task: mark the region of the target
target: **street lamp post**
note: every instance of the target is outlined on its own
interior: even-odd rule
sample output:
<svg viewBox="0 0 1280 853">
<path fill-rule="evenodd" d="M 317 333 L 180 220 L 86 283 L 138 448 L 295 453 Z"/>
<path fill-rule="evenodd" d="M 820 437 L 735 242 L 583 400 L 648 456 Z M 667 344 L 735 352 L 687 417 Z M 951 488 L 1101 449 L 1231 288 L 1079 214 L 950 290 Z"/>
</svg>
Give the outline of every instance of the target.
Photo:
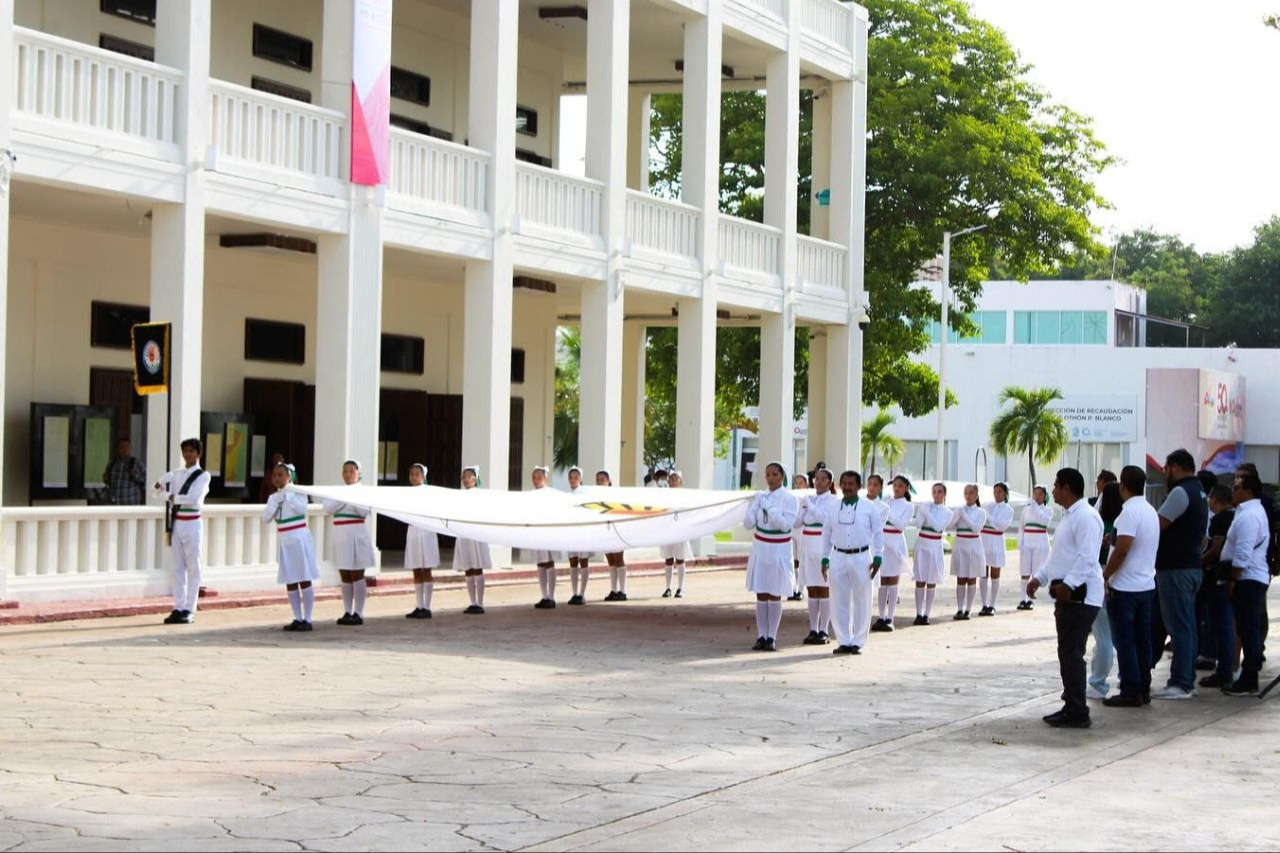
<svg viewBox="0 0 1280 853">
<path fill-rule="evenodd" d="M 940 296 L 941 314 L 939 341 L 939 389 L 936 452 L 936 458 L 939 471 L 936 479 L 941 480 L 945 479 L 945 418 L 946 396 L 946 360 L 949 317 L 949 284 L 951 244 L 953 237 L 959 237 L 985 229 L 989 226 L 984 224 L 953 233 L 944 231 Z"/>
</svg>

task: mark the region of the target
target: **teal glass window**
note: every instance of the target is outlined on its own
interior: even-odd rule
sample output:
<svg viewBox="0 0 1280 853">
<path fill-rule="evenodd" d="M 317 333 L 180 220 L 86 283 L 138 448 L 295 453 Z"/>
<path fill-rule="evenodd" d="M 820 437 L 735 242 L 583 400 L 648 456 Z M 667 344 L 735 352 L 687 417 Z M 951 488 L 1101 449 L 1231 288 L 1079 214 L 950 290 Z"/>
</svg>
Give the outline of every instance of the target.
<svg viewBox="0 0 1280 853">
<path fill-rule="evenodd" d="M 1022 345 L 1106 345 L 1108 341 L 1108 313 L 1103 311 L 1019 311 L 1014 314 L 1014 343 Z"/>
<path fill-rule="evenodd" d="M 1106 345 L 1108 341 L 1108 316 L 1106 311 L 1083 312 L 1083 343 L 1089 345 Z"/>
<path fill-rule="evenodd" d="M 1077 345 L 1082 343 L 1083 338 L 1082 317 L 1082 312 L 1074 311 L 1065 311 L 1060 313 L 1060 343 Z"/>
<path fill-rule="evenodd" d="M 1055 311 L 1033 312 L 1034 318 L 1034 336 L 1033 343 L 1040 344 L 1060 344 L 1060 313 Z"/>
<path fill-rule="evenodd" d="M 1033 344 L 1032 335 L 1031 312 L 1021 311 L 1015 312 L 1014 323 L 1014 340 L 1015 344 Z"/>
</svg>

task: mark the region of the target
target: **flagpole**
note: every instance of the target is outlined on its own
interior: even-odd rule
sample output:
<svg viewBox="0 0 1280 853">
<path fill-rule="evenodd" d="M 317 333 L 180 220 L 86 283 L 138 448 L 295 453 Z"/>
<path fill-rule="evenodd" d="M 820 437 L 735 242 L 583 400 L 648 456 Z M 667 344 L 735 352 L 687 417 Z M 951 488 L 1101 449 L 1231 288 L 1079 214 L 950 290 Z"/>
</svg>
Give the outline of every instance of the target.
<svg viewBox="0 0 1280 853">
<path fill-rule="evenodd" d="M 165 470 L 166 474 L 172 471 L 172 390 L 173 373 L 170 362 L 173 356 L 172 326 L 170 323 L 165 334 L 166 347 L 164 367 L 166 384 L 165 390 L 166 402 L 166 428 L 165 447 L 166 453 Z M 172 545 L 173 517 L 173 509 L 174 505 L 171 498 L 166 502 L 165 517 L 165 528 L 167 544 Z"/>
</svg>

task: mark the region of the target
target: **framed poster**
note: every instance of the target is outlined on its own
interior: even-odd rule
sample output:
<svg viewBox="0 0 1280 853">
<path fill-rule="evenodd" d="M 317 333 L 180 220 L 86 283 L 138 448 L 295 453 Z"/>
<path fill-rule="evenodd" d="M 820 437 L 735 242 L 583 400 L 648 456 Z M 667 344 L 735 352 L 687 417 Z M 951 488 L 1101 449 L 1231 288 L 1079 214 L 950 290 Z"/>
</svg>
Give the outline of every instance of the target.
<svg viewBox="0 0 1280 853">
<path fill-rule="evenodd" d="M 221 433 L 210 432 L 205 435 L 204 446 L 204 469 L 213 477 L 219 477 L 222 473 L 223 447 L 223 437 Z"/>
<path fill-rule="evenodd" d="M 42 487 L 46 489 L 68 489 L 70 485 L 70 452 L 71 416 L 44 416 L 42 426 L 43 446 Z"/>
<path fill-rule="evenodd" d="M 224 483 L 227 488 L 246 488 L 249 475 L 250 447 L 252 440 L 252 430 L 249 424 L 236 422 L 228 422 L 225 427 L 225 446 Z"/>
<path fill-rule="evenodd" d="M 29 410 L 28 481 L 28 501 L 53 500 L 63 501 L 85 499 L 96 503 L 105 499 L 106 491 L 103 476 L 112 456 L 119 412 L 114 405 L 96 406 L 65 404 L 32 403 Z"/>
<path fill-rule="evenodd" d="M 83 453 L 83 483 L 86 488 L 101 488 L 108 486 L 103 477 L 112 459 L 113 439 L 112 422 L 109 418 L 91 417 L 84 420 Z"/>
<path fill-rule="evenodd" d="M 250 458 L 250 476 L 254 478 L 263 478 L 266 472 L 267 437 L 263 435 L 253 435 Z"/>
</svg>

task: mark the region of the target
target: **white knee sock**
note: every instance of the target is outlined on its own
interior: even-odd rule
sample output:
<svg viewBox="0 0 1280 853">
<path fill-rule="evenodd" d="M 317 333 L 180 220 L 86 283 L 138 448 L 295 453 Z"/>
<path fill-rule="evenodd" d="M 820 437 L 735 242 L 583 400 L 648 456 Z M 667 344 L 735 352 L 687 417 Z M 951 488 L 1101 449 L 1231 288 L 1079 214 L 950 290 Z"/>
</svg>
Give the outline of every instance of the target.
<svg viewBox="0 0 1280 853">
<path fill-rule="evenodd" d="M 766 636 L 770 639 L 776 639 L 782 618 L 783 607 L 781 601 L 767 601 L 769 617 L 769 632 Z"/>
<path fill-rule="evenodd" d="M 924 598 L 925 602 L 924 616 L 930 616 L 932 611 L 936 594 L 936 587 L 931 587 L 926 589 Z"/>
<path fill-rule="evenodd" d="M 627 569 L 625 565 L 618 567 L 619 585 L 619 591 L 625 595 L 627 592 L 627 582 L 628 578 Z"/>
<path fill-rule="evenodd" d="M 963 584 L 959 584 L 956 588 L 957 607 L 958 611 L 966 611 L 967 586 Z"/>
<path fill-rule="evenodd" d="M 881 585 L 877 593 L 877 610 L 878 616 L 881 620 L 886 619 L 888 595 L 892 587 Z"/>
<path fill-rule="evenodd" d="M 882 591 L 888 590 L 886 598 L 885 609 L 886 607 L 884 619 L 891 624 L 893 622 L 898 602 L 898 595 L 899 589 L 897 585 L 882 588 Z"/>
<path fill-rule="evenodd" d="M 287 592 L 293 615 L 295 621 L 302 621 L 301 598 L 300 590 L 292 589 Z"/>
<path fill-rule="evenodd" d="M 668 561 L 665 566 L 666 589 L 668 590 L 672 589 L 673 576 L 674 572 L 674 566 L 672 562 Z"/>
<path fill-rule="evenodd" d="M 821 633 L 829 633 L 829 629 L 831 620 L 831 608 L 832 606 L 830 598 L 821 598 L 819 601 L 819 624 L 818 631 Z"/>
<path fill-rule="evenodd" d="M 767 637 L 769 618 L 768 603 L 764 601 L 757 601 L 756 608 L 756 621 L 758 633 L 758 637 L 763 638 Z"/>
<path fill-rule="evenodd" d="M 555 593 L 557 582 L 557 574 L 554 566 L 548 568 L 546 571 L 547 578 L 545 595 L 547 600 L 555 600 Z"/>
<path fill-rule="evenodd" d="M 924 606 L 926 589 L 918 586 L 915 590 L 915 598 L 917 615 L 922 617 L 925 613 Z"/>
<path fill-rule="evenodd" d="M 538 566 L 540 567 L 536 567 L 541 597 L 544 601 L 547 597 L 546 592 L 546 568 Z"/>
<path fill-rule="evenodd" d="M 1027 588 L 1032 576 L 1021 576 L 1021 604 L 1030 601 L 1030 597 Z"/>
<path fill-rule="evenodd" d="M 414 585 L 415 601 L 415 609 L 423 609 L 424 605 L 423 601 L 424 597 L 424 590 L 425 584 L 421 582 L 415 581 Z"/>
<path fill-rule="evenodd" d="M 434 586 L 434 582 L 427 582 L 422 585 L 421 605 L 424 610 L 431 610 Z"/>
<path fill-rule="evenodd" d="M 970 612 L 978 591 L 976 584 L 967 584 L 965 588 L 966 590 L 966 599 L 964 608 L 963 608 L 966 613 Z"/>
<path fill-rule="evenodd" d="M 987 598 L 987 607 L 994 608 L 998 599 L 1000 584 L 1000 579 L 996 578 L 992 578 L 989 582 L 989 590 Z"/>
<path fill-rule="evenodd" d="M 301 590 L 303 621 L 308 622 L 312 622 L 312 617 L 315 598 L 315 589 L 312 585 Z"/>
<path fill-rule="evenodd" d="M 618 567 L 612 565 L 609 567 L 610 571 L 610 580 L 611 592 L 619 592 Z"/>
<path fill-rule="evenodd" d="M 680 561 L 676 563 L 677 571 L 677 590 L 682 591 L 685 583 L 686 573 L 686 565 L 684 561 Z"/>
<path fill-rule="evenodd" d="M 808 600 L 807 604 L 810 623 L 811 631 L 816 632 L 820 630 L 819 626 L 820 612 L 820 600 L 811 596 Z"/>
<path fill-rule="evenodd" d="M 344 613 L 348 614 L 352 612 L 354 596 L 353 583 L 341 582 L 341 591 Z"/>
<path fill-rule="evenodd" d="M 358 615 L 362 615 L 367 599 L 367 589 L 368 591 L 367 579 L 363 578 L 353 583 L 353 599 L 352 612 Z"/>
<path fill-rule="evenodd" d="M 589 579 L 589 568 L 585 561 L 579 566 L 580 580 L 579 595 L 585 597 Z"/>
<path fill-rule="evenodd" d="M 476 593 L 477 603 L 480 607 L 484 607 L 485 589 L 485 576 L 481 574 L 475 577 L 476 583 Z"/>
<path fill-rule="evenodd" d="M 989 579 L 985 577 L 980 578 L 978 583 L 982 605 L 984 608 L 988 606 L 989 602 Z"/>
<path fill-rule="evenodd" d="M 476 577 L 471 575 L 466 575 L 466 584 L 468 592 L 470 605 L 476 606 Z"/>
</svg>

